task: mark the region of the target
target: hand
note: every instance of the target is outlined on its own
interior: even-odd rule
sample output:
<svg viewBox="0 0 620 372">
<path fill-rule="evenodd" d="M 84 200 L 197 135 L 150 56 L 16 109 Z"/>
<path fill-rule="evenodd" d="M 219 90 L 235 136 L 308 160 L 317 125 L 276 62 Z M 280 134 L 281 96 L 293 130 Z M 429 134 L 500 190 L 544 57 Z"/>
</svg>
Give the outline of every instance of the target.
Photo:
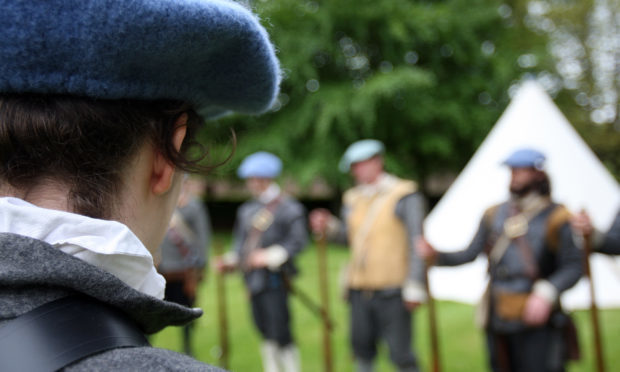
<svg viewBox="0 0 620 372">
<path fill-rule="evenodd" d="M 215 270 L 219 273 L 227 273 L 235 270 L 237 265 L 233 265 L 228 263 L 224 260 L 222 256 L 217 256 L 219 257 L 215 257 L 213 265 Z"/>
<path fill-rule="evenodd" d="M 572 216 L 571 221 L 571 225 L 574 230 L 579 233 L 585 236 L 592 234 L 593 228 L 589 215 L 583 210 L 578 213 Z"/>
<path fill-rule="evenodd" d="M 427 261 L 432 261 L 437 254 L 436 250 L 432 247 L 424 237 L 418 237 L 414 243 L 416 252 L 419 256 Z"/>
<path fill-rule="evenodd" d="M 531 326 L 538 326 L 542 325 L 547 322 L 552 309 L 552 304 L 546 299 L 540 296 L 535 294 L 531 294 L 528 298 L 524 308 L 523 319 L 524 323 Z"/>
<path fill-rule="evenodd" d="M 409 311 L 411 311 L 421 306 L 421 302 L 417 301 L 404 301 L 405 308 Z"/>
<path fill-rule="evenodd" d="M 323 234 L 326 232 L 328 223 L 331 218 L 332 218 L 332 214 L 326 209 L 322 208 L 318 208 L 311 211 L 309 215 L 309 221 L 310 227 L 313 233 L 318 234 Z"/>
<path fill-rule="evenodd" d="M 248 263 L 249 267 L 254 268 L 263 268 L 267 266 L 267 255 L 265 250 L 263 249 L 256 249 L 251 252 L 248 257 Z"/>
</svg>

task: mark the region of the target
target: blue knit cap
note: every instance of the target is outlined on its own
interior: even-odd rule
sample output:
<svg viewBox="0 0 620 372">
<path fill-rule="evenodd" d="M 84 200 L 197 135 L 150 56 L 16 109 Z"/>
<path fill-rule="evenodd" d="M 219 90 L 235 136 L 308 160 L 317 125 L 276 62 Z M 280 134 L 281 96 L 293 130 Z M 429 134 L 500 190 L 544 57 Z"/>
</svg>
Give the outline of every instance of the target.
<svg viewBox="0 0 620 372">
<path fill-rule="evenodd" d="M 351 164 L 369 159 L 376 155 L 384 153 L 385 149 L 383 143 L 377 140 L 371 139 L 356 141 L 348 147 L 341 159 L 339 163 L 339 168 L 341 172 L 345 173 L 349 171 Z"/>
<path fill-rule="evenodd" d="M 238 3 L 224 0 L 38 0 L 17 1 L 12 0 L 0 0 L 0 93 L 47 93 L 66 94 L 105 99 L 171 99 L 189 102 L 204 118 L 211 118 L 233 111 L 244 113 L 260 113 L 270 107 L 277 93 L 280 80 L 279 64 L 267 34 L 254 15 Z"/>
<path fill-rule="evenodd" d="M 257 152 L 250 155 L 245 158 L 238 169 L 237 173 L 240 178 L 244 179 L 256 177 L 257 178 L 263 178 L 274 179 L 280 175 L 282 168 L 282 162 L 276 155 L 262 151 L 261 152 Z"/>
<path fill-rule="evenodd" d="M 515 151 L 502 163 L 512 168 L 535 168 L 541 170 L 543 169 L 545 160 L 545 155 L 537 150 L 529 148 L 523 148 Z"/>
</svg>

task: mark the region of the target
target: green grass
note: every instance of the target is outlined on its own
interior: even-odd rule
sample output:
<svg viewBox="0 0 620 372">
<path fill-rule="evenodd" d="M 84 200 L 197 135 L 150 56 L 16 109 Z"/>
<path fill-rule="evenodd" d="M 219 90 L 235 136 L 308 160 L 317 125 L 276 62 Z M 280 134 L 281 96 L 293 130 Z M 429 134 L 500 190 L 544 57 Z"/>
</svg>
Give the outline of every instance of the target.
<svg viewBox="0 0 620 372">
<path fill-rule="evenodd" d="M 443 371 L 448 372 L 464 371 L 468 372 L 488 370 L 483 335 L 473 324 L 474 307 L 468 305 L 452 302 L 441 301 L 436 304 L 438 321 L 440 349 Z M 260 338 L 252 323 L 248 299 L 239 274 L 233 274 L 226 277 L 226 300 L 228 312 L 228 335 L 230 343 L 228 368 L 233 371 L 262 371 L 259 350 Z M 334 371 L 341 372 L 353 371 L 352 361 L 348 338 L 348 307 L 340 296 L 338 286 L 338 274 L 348 259 L 348 251 L 331 245 L 328 251 L 330 311 L 336 325 L 331 337 Z M 215 365 L 220 365 L 219 331 L 215 278 L 215 273 L 210 269 L 206 281 L 201 285 L 198 305 L 204 309 L 205 314 L 194 323 L 193 343 L 194 353 L 197 359 Z M 295 298 L 291 298 L 294 336 L 301 351 L 302 365 L 305 372 L 323 371 L 323 337 L 321 321 Z M 612 371 L 620 365 L 620 354 L 616 351 L 620 341 L 620 309 L 599 311 L 607 370 Z M 593 346 L 589 311 L 578 311 L 573 314 L 577 324 L 583 357 L 581 361 L 569 364 L 568 372 L 584 372 L 596 370 L 593 358 Z M 315 245 L 309 245 L 297 262 L 301 272 L 294 283 L 314 299 L 319 300 L 318 269 Z M 414 345 L 424 370 L 429 371 L 430 352 L 427 308 L 423 307 L 416 312 L 412 326 L 415 332 Z M 181 351 L 181 330 L 176 327 L 169 327 L 150 338 L 154 346 Z M 394 371 L 387 356 L 387 350 L 382 346 L 377 363 L 377 371 Z M 228 237 L 218 236 L 219 241 L 228 241 Z"/>
</svg>

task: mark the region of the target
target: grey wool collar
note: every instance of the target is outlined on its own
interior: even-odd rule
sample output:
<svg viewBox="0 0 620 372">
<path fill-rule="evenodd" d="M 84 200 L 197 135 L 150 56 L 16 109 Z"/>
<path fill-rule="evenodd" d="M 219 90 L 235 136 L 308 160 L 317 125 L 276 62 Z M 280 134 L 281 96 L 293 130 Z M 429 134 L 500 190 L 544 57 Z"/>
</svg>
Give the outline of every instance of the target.
<svg viewBox="0 0 620 372">
<path fill-rule="evenodd" d="M 77 293 L 86 295 L 119 308 L 136 321 L 145 333 L 154 333 L 170 325 L 183 325 L 201 316 L 203 310 L 187 308 L 174 303 L 160 300 L 142 293 L 128 286 L 116 277 L 96 267 L 64 253 L 41 241 L 16 234 L 0 233 L 0 321 L 11 319 L 42 304 L 58 298 Z"/>
</svg>

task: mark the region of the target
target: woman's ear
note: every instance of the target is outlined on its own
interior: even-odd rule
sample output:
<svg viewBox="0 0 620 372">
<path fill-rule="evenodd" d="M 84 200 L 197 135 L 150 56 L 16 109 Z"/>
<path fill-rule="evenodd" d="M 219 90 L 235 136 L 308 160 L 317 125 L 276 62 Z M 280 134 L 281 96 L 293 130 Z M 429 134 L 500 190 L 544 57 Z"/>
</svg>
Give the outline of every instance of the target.
<svg viewBox="0 0 620 372">
<path fill-rule="evenodd" d="M 151 191 L 156 195 L 160 195 L 168 191 L 172 185 L 173 178 L 175 171 L 175 167 L 161 152 L 157 151 L 154 157 L 151 179 Z M 180 151 L 182 145 L 186 135 L 187 129 L 187 122 L 188 118 L 187 114 L 184 113 L 179 116 L 174 125 L 175 128 L 172 137 L 172 144 L 177 151 Z"/>
</svg>

